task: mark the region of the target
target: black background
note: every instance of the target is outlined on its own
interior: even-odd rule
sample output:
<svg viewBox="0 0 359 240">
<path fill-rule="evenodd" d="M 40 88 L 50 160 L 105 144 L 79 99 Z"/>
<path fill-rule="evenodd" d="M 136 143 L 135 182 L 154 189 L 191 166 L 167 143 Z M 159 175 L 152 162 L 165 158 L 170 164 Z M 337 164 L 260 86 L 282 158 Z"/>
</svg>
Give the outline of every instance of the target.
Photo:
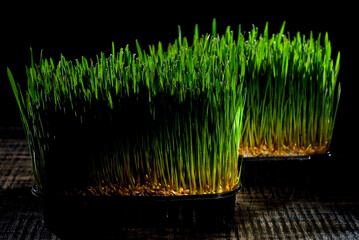
<svg viewBox="0 0 359 240">
<path fill-rule="evenodd" d="M 58 61 L 61 53 L 68 59 L 75 59 L 83 56 L 94 59 L 101 52 L 110 53 L 113 41 L 118 49 L 129 44 L 131 49 L 135 52 L 135 42 L 137 38 L 144 49 L 150 44 L 157 44 L 160 40 L 165 47 L 177 37 L 177 26 L 181 26 L 183 36 L 187 36 L 191 40 L 195 24 L 199 24 L 199 33 L 211 32 L 212 18 L 217 18 L 217 32 L 224 33 L 226 26 L 230 25 L 236 34 L 238 24 L 242 24 L 242 31 L 250 31 L 253 23 L 263 32 L 265 23 L 269 22 L 269 31 L 275 33 L 279 31 L 283 21 L 286 21 L 286 30 L 293 35 L 298 31 L 308 36 L 311 30 L 315 36 L 328 31 L 333 50 L 333 58 L 339 50 L 341 54 L 341 67 L 338 79 L 342 82 L 342 95 L 332 145 L 332 151 L 336 153 L 341 161 L 338 165 L 353 164 L 358 161 L 356 152 L 358 133 L 358 119 L 356 115 L 358 107 L 358 99 L 357 58 L 358 34 L 355 9 L 354 5 L 340 5 L 336 2 L 321 4 L 313 1 L 309 2 L 289 1 L 281 3 L 272 2 L 264 4 L 259 2 L 245 3 L 240 1 L 228 2 L 224 1 L 202 2 L 152 2 L 144 4 L 140 2 L 126 3 L 122 1 L 116 2 L 97 1 L 81 3 L 74 1 L 66 4 L 62 3 L 37 5 L 29 4 L 12 4 L 1 8 L 0 81 L 0 128 L 5 128 L 21 126 L 20 118 L 15 100 L 12 93 L 5 68 L 10 68 L 16 80 L 22 82 L 26 81 L 25 70 L 25 65 L 30 65 L 30 46 L 33 50 L 36 61 L 42 48 L 44 56 Z M 355 174 L 353 169 L 350 173 L 351 165 L 342 168 L 350 174 Z"/>
</svg>

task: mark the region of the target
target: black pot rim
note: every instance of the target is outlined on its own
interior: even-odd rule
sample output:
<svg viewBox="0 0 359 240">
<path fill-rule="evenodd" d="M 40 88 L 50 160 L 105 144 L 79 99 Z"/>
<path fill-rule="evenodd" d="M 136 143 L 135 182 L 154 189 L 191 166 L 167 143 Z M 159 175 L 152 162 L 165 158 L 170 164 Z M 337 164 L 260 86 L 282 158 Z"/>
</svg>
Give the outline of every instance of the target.
<svg viewBox="0 0 359 240">
<path fill-rule="evenodd" d="M 36 198 L 43 199 L 49 197 L 57 197 L 70 199 L 87 200 L 113 200 L 146 201 L 162 201 L 166 202 L 185 201 L 190 200 L 188 201 L 199 200 L 197 201 L 206 200 L 215 200 L 222 199 L 234 196 L 241 191 L 242 187 L 240 183 L 235 189 L 221 193 L 209 194 L 191 195 L 169 196 L 83 196 L 79 195 L 73 196 L 64 196 L 66 195 L 59 196 L 51 195 L 47 194 L 36 188 L 35 183 L 32 187 L 31 192 Z"/>
<path fill-rule="evenodd" d="M 332 153 L 329 151 L 324 152 L 326 153 L 307 155 L 303 155 L 283 156 L 271 156 L 265 157 L 267 156 L 249 157 L 243 157 L 243 161 L 245 162 L 266 161 L 286 161 L 290 160 L 291 161 L 295 160 L 300 161 L 314 160 L 318 160 L 327 159 L 333 157 Z"/>
</svg>

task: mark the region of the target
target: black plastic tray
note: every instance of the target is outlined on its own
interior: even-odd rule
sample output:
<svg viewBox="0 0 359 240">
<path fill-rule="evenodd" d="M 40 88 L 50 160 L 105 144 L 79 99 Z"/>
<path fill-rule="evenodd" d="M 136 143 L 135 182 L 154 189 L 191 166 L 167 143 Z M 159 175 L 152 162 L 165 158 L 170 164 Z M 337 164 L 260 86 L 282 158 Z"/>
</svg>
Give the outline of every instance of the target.
<svg viewBox="0 0 359 240">
<path fill-rule="evenodd" d="M 313 185 L 325 180 L 325 172 L 329 172 L 329 169 L 335 167 L 335 159 L 332 153 L 328 151 L 327 153 L 321 154 L 302 156 L 272 157 L 259 157 L 243 158 L 243 167 L 241 179 L 244 187 L 269 185 L 268 186 L 286 185 L 297 186 Z"/>
<path fill-rule="evenodd" d="M 301 155 L 285 156 L 281 156 L 257 157 L 244 157 L 243 159 L 245 162 L 252 161 L 256 162 L 261 161 L 283 161 L 294 160 L 298 161 L 311 160 L 320 160 L 327 159 L 332 157 L 332 153 L 329 151 L 326 152 L 322 154 L 306 155 Z"/>
<path fill-rule="evenodd" d="M 96 234 L 111 233 L 121 228 L 166 227 L 172 228 L 185 227 L 203 229 L 217 229 L 229 227 L 234 217 L 236 196 L 241 188 L 240 186 L 233 191 L 217 194 L 178 196 L 171 197 L 159 196 L 138 197 L 128 196 L 105 196 L 101 197 L 89 196 L 63 196 L 47 195 L 39 191 L 34 186 L 32 189 L 32 194 L 37 197 L 42 208 L 42 212 L 43 222 L 46 227 L 55 232 L 60 234 L 75 233 L 86 233 L 91 235 Z"/>
</svg>

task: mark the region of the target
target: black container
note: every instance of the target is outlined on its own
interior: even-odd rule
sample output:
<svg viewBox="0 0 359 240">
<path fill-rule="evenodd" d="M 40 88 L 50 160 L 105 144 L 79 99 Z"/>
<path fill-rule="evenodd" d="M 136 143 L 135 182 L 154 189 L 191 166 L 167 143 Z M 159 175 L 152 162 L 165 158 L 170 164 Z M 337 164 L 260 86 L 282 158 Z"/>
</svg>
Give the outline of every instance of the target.
<svg viewBox="0 0 359 240">
<path fill-rule="evenodd" d="M 321 154 L 302 156 L 271 157 L 259 157 L 243 158 L 243 167 L 241 179 L 243 187 L 258 186 L 264 186 L 262 185 L 271 186 L 286 185 L 299 186 L 314 186 L 320 184 L 324 181 L 326 181 L 333 176 L 327 176 L 326 173 L 331 174 L 333 169 L 331 168 L 335 168 L 335 160 L 332 153 L 328 151 L 327 153 Z"/>
<path fill-rule="evenodd" d="M 169 197 L 161 196 L 142 197 L 124 196 L 104 196 L 100 197 L 90 196 L 53 196 L 44 194 L 33 187 L 31 192 L 39 199 L 42 209 L 43 223 L 47 228 L 56 233 L 62 235 L 71 234 L 72 236 L 77 233 L 90 235 L 99 234 L 103 236 L 104 233 L 109 234 L 115 233 L 117 229 L 130 228 L 144 228 L 148 227 L 159 228 L 185 228 L 208 229 L 212 230 L 225 228 L 230 226 L 234 218 L 236 195 L 240 191 L 240 187 L 232 191 L 218 194 L 178 196 Z"/>
</svg>

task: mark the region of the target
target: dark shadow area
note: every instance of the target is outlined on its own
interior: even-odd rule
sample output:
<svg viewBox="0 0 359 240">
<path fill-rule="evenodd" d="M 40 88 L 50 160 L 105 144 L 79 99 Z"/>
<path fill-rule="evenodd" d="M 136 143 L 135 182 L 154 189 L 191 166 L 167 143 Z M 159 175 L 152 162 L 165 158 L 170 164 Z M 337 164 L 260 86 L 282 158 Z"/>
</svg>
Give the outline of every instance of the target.
<svg viewBox="0 0 359 240">
<path fill-rule="evenodd" d="M 23 129 L 22 126 L 18 126 L 16 127 L 0 127 L 0 139 L 25 139 L 25 134 Z"/>
<path fill-rule="evenodd" d="M 42 225 L 41 216 L 40 206 L 36 200 L 36 199 L 31 193 L 31 188 L 24 187 L 22 188 L 8 189 L 0 192 L 0 239 L 21 239 L 25 238 L 30 239 L 49 239 L 53 237 L 53 234 Z"/>
<path fill-rule="evenodd" d="M 341 200 L 359 200 L 359 190 L 355 187 L 356 183 L 356 163 L 343 160 L 338 156 L 333 154 L 330 156 L 325 156 L 304 160 L 272 160 L 244 161 L 243 166 L 242 182 L 245 188 L 254 187 L 295 187 L 299 191 L 305 191 L 310 193 L 320 199 Z"/>
</svg>

